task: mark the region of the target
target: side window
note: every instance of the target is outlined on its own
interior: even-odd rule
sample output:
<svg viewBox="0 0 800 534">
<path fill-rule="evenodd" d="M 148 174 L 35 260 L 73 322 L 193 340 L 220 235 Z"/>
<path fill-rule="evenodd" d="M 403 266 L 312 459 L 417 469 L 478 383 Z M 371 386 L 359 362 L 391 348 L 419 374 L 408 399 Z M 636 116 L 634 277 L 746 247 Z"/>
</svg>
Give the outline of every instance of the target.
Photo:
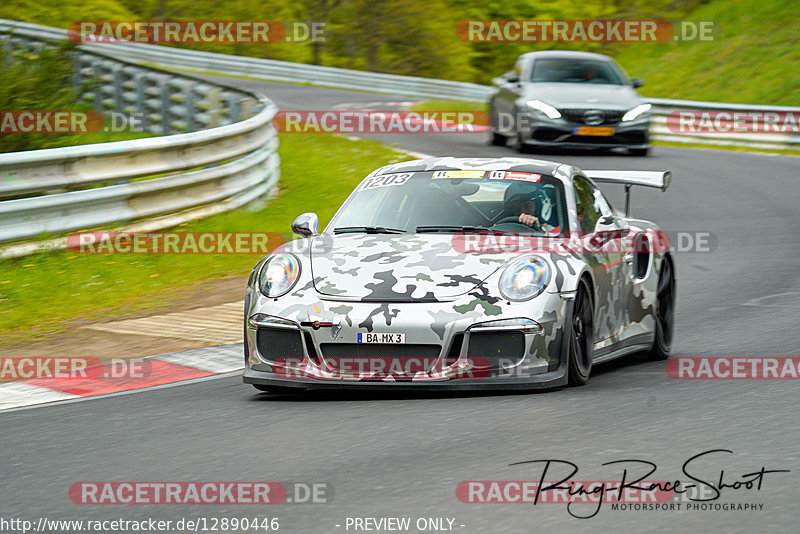
<svg viewBox="0 0 800 534">
<path fill-rule="evenodd" d="M 576 199 L 578 218 L 582 231 L 587 232 L 591 232 L 595 229 L 597 222 L 603 215 L 600 202 L 598 198 L 604 202 L 604 198 L 600 192 L 587 180 L 580 176 L 574 178 L 574 188 Z"/>
</svg>

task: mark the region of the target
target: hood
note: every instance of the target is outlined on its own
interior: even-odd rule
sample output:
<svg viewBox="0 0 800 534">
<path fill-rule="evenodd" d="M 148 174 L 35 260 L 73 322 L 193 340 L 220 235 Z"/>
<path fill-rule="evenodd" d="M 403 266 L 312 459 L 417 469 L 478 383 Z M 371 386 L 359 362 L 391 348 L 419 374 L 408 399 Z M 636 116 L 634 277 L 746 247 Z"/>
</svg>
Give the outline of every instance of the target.
<svg viewBox="0 0 800 534">
<path fill-rule="evenodd" d="M 405 302 L 447 300 L 472 291 L 494 272 L 520 253 L 496 254 L 469 254 L 457 251 L 453 244 L 454 234 L 354 234 L 326 235 L 317 239 L 324 240 L 324 246 L 311 246 L 311 266 L 315 289 L 324 295 L 357 298 L 367 301 Z"/>
<path fill-rule="evenodd" d="M 613 85 L 578 83 L 532 83 L 525 86 L 524 95 L 526 99 L 539 99 L 557 108 L 568 109 L 572 108 L 581 109 L 608 109 L 625 110 L 630 109 L 641 103 L 642 99 L 632 87 L 625 85 Z"/>
</svg>

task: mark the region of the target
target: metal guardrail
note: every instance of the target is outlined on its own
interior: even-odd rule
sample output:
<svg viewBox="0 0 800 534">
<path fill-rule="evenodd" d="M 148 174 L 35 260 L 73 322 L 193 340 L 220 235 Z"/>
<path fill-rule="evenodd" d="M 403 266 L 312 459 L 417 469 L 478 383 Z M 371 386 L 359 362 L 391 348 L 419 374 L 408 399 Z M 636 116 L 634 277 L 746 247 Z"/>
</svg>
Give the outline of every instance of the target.
<svg viewBox="0 0 800 534">
<path fill-rule="evenodd" d="M 77 85 L 91 78 L 96 81 L 94 89 L 84 97 L 98 110 L 143 114 L 143 130 L 160 134 L 188 131 L 174 135 L 100 144 L 0 154 L 0 200 L 0 225 L 0 244 L 36 239 L 45 234 L 53 234 L 147 219 L 147 231 L 170 226 L 202 213 L 209 214 L 232 209 L 265 195 L 275 186 L 279 177 L 278 139 L 271 122 L 278 108 L 266 97 L 237 88 L 122 61 L 81 49 L 76 57 Z M 0 20 L 1 45 L 13 52 L 34 52 L 49 41 L 66 38 L 64 31 Z M 40 248 L 23 243 L 0 248 L 0 257 L 19 256 Z M 53 239 L 41 243 L 46 247 L 63 247 L 65 239 Z"/>
<path fill-rule="evenodd" d="M 728 146 L 774 150 L 800 150 L 800 135 L 765 132 L 731 132 L 693 133 L 677 131 L 667 126 L 667 119 L 672 115 L 683 111 L 700 112 L 716 112 L 745 113 L 749 112 L 768 113 L 793 113 L 800 117 L 800 107 L 724 103 L 654 98 L 646 99 L 653 105 L 651 125 L 651 137 L 657 140 L 677 143 L 707 145 Z M 772 123 L 758 122 L 759 130 L 766 130 Z"/>
<path fill-rule="evenodd" d="M 144 62 L 165 68 L 259 78 L 269 80 L 362 90 L 411 97 L 486 102 L 495 91 L 494 87 L 478 84 L 410 76 L 405 76 L 286 62 L 266 59 L 235 56 L 139 43 L 119 44 L 88 44 L 95 53 L 106 54 L 132 62 Z M 766 149 L 800 149 L 800 136 L 768 133 L 722 133 L 700 134 L 675 133 L 668 128 L 666 120 L 671 112 L 686 110 L 768 111 L 800 111 L 800 109 L 780 106 L 750 105 L 651 98 L 645 100 L 654 105 L 651 137 L 657 140 L 681 143 L 735 146 Z M 46 29 L 51 35 L 54 29 Z"/>
<path fill-rule="evenodd" d="M 43 233 L 60 232 L 150 217 L 226 200 L 231 208 L 262 194 L 276 183 L 279 172 L 276 135 L 270 123 L 277 109 L 267 98 L 228 86 L 150 68 L 145 65 L 362 90 L 421 98 L 486 101 L 495 89 L 478 84 L 377 73 L 243 57 L 137 43 L 82 45 L 78 61 L 79 82 L 89 75 L 102 82 L 88 98 L 101 111 L 145 111 L 145 129 L 158 133 L 211 129 L 159 138 L 0 155 L 0 198 L 69 189 L 80 189 L 98 184 L 172 172 L 160 178 L 90 189 L 0 201 L 0 243 L 30 238 Z M 748 134 L 735 133 L 691 134 L 673 132 L 667 125 L 667 116 L 679 110 L 800 112 L 800 108 L 660 99 L 647 99 L 653 105 L 652 138 L 672 142 L 774 149 L 800 149 L 800 136 L 768 133 Z M 39 46 L 44 42 L 66 39 L 67 31 L 25 23 L 0 20 L 0 36 L 6 35 L 4 47 Z M 250 105 L 256 116 L 239 121 L 250 113 Z"/>
<path fill-rule="evenodd" d="M 303 83 L 425 98 L 444 98 L 458 100 L 485 101 L 492 92 L 490 87 L 478 84 L 419 77 L 377 73 L 347 69 L 294 63 L 282 61 L 220 54 L 181 48 L 137 43 L 113 44 L 92 43 L 84 45 L 83 49 L 117 59 L 167 68 L 259 78 L 292 83 Z M 0 20 L 0 33 L 4 26 L 12 26 L 18 32 L 23 32 L 27 36 L 42 39 L 67 39 L 67 31 L 25 23 Z"/>
</svg>

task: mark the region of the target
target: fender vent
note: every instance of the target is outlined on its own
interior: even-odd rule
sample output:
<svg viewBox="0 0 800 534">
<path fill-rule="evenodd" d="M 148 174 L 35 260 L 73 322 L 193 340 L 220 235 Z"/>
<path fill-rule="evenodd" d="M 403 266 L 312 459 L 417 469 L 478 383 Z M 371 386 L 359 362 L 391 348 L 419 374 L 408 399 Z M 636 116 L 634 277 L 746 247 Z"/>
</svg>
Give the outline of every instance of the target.
<svg viewBox="0 0 800 534">
<path fill-rule="evenodd" d="M 636 279 L 643 279 L 647 274 L 651 259 L 652 246 L 649 238 L 644 234 L 636 235 L 634 253 L 634 265 L 633 274 Z"/>
</svg>

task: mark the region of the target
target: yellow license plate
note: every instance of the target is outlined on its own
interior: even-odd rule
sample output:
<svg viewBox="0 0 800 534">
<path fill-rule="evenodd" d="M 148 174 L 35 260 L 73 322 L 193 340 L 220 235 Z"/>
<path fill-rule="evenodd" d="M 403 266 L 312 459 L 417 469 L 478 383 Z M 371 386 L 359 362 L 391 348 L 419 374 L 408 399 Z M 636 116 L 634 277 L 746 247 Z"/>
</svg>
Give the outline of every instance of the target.
<svg viewBox="0 0 800 534">
<path fill-rule="evenodd" d="M 613 127 L 595 127 L 585 126 L 583 127 L 577 127 L 573 129 L 573 135 L 600 136 L 613 136 L 615 131 Z"/>
</svg>

